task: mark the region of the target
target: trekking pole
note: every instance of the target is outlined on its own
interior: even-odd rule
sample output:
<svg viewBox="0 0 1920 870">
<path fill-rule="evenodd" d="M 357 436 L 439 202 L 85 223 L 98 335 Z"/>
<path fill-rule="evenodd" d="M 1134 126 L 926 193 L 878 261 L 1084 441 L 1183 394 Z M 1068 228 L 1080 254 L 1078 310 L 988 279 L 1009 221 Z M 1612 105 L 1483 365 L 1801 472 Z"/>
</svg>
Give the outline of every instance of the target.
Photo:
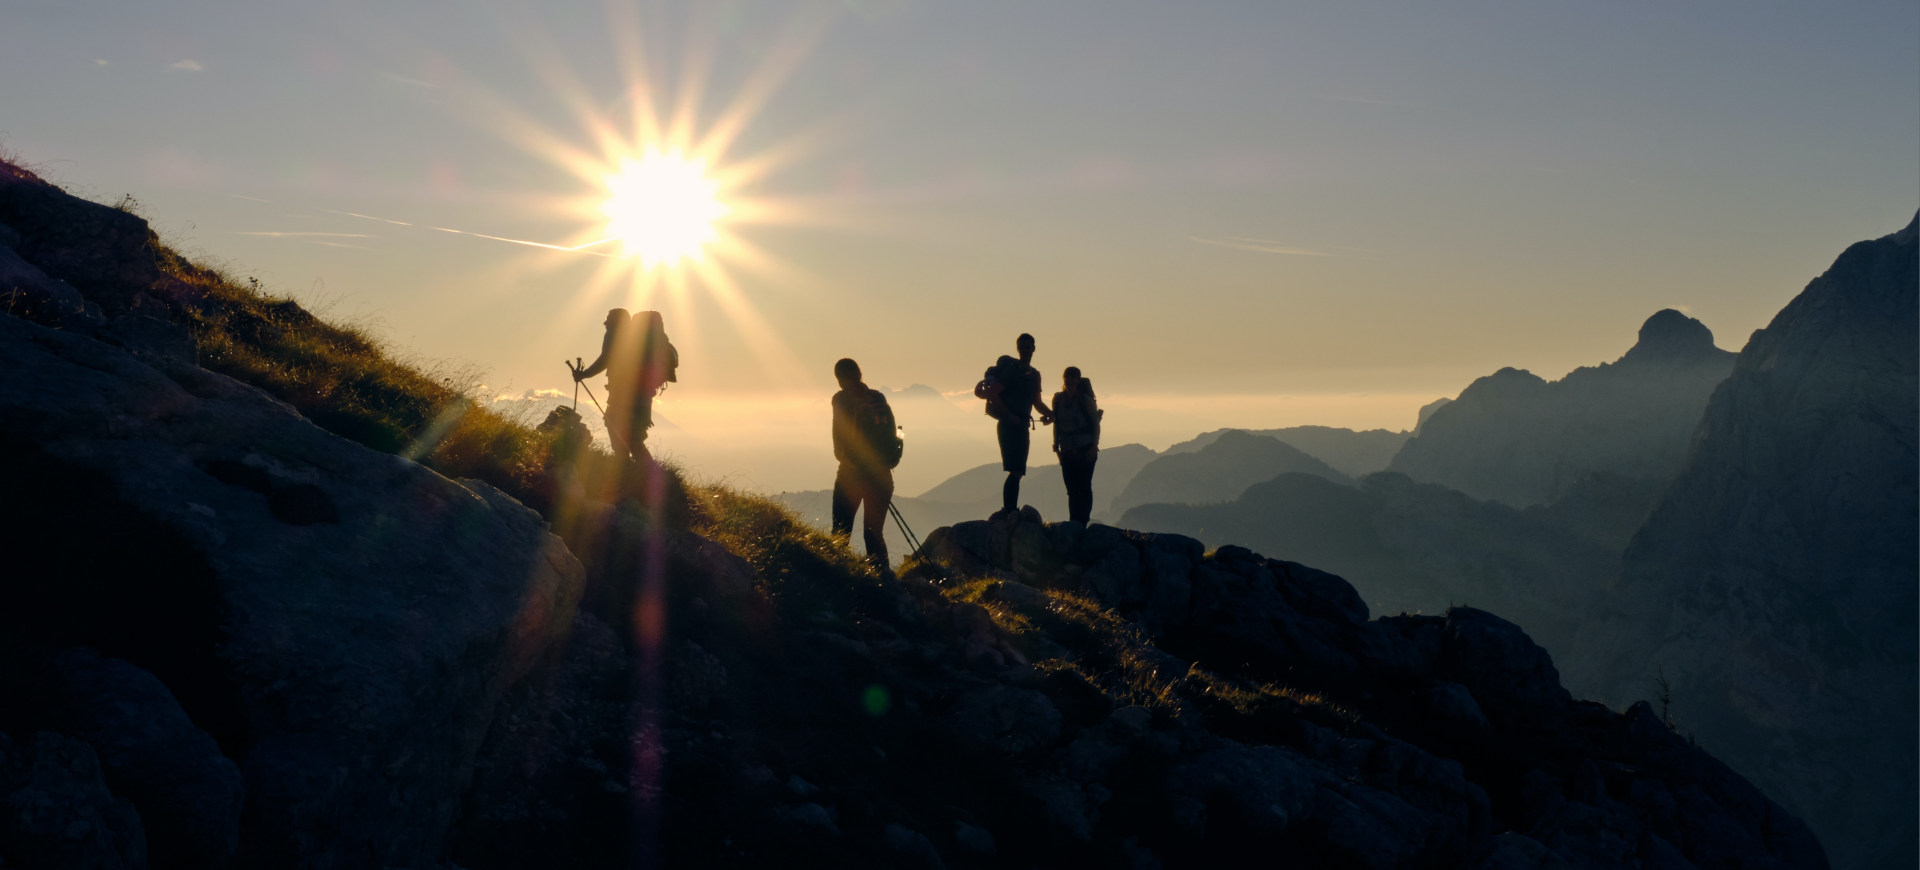
<svg viewBox="0 0 1920 870">
<path fill-rule="evenodd" d="M 574 387 L 572 403 L 572 409 L 576 411 L 577 417 L 577 401 L 579 390 L 579 380 L 576 376 L 573 380 Z M 576 361 L 572 363 L 566 363 L 571 373 L 578 371 L 578 363 L 581 358 L 576 358 Z"/>
<path fill-rule="evenodd" d="M 889 499 L 888 510 L 902 533 L 905 540 L 916 554 L 922 547 L 921 542 L 908 525 L 895 503 Z"/>
<path fill-rule="evenodd" d="M 587 392 L 596 409 L 604 416 L 606 413 L 594 395 L 590 387 L 586 387 Z M 585 386 L 583 382 L 576 382 L 577 385 Z"/>
</svg>

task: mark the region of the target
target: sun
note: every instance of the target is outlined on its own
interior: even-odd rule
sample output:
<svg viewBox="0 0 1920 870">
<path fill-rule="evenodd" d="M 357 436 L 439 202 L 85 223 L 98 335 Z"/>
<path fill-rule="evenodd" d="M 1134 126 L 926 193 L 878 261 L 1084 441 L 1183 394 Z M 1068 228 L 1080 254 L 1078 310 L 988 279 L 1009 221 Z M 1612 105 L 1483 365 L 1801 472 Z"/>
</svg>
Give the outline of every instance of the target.
<svg viewBox="0 0 1920 870">
<path fill-rule="evenodd" d="M 709 177 L 705 160 L 685 156 L 681 151 L 648 147 L 636 156 L 622 157 L 602 180 L 606 193 L 599 210 L 607 218 L 600 237 L 619 243 L 623 254 L 636 258 L 646 267 L 676 267 L 687 261 L 702 262 L 707 247 L 719 239 L 718 225 L 731 211 L 721 198 L 719 184 Z"/>
</svg>

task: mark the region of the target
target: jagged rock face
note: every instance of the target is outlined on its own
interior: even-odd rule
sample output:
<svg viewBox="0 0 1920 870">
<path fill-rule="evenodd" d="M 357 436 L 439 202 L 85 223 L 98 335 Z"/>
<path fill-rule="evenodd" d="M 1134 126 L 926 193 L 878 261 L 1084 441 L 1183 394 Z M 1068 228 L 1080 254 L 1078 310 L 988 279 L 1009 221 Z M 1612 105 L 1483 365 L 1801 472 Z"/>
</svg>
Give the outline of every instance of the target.
<svg viewBox="0 0 1920 870">
<path fill-rule="evenodd" d="M 0 628 L 11 641 L 98 648 L 153 672 L 245 775 L 245 819 L 234 860 L 257 866 L 343 867 L 430 864 L 438 861 L 460 812 L 474 756 L 506 691 L 565 633 L 581 591 L 581 567 L 533 513 L 483 483 L 458 483 L 326 433 L 258 390 L 178 361 L 140 357 L 83 335 L 0 316 L 0 432 L 5 435 L 9 569 L 0 591 Z M 169 839 L 150 831 L 154 865 L 178 866 L 158 849 Z M 204 844 L 216 834 L 168 831 Z"/>
<path fill-rule="evenodd" d="M 1348 479 L 1323 462 L 1275 438 L 1237 430 L 1226 430 L 1198 452 L 1163 455 L 1144 465 L 1112 503 L 1110 514 L 1117 516 L 1138 505 L 1152 503 L 1206 504 L 1228 501 L 1238 497 L 1249 485 L 1288 472 L 1301 472 L 1344 483 Z"/>
<path fill-rule="evenodd" d="M 1713 393 L 1686 468 L 1628 550 L 1607 617 L 1581 634 L 1592 652 L 1585 676 L 1616 700 L 1647 696 L 1656 666 L 1672 680 L 1675 717 L 1706 746 L 1810 818 L 1842 868 L 1908 868 L 1916 864 L 1916 586 L 1920 507 L 1916 502 L 1917 395 L 1915 225 L 1893 235 L 1852 246 L 1747 344 L 1730 378 Z"/>
<path fill-rule="evenodd" d="M 1441 484 L 1479 498 L 1524 507 L 1558 500 L 1596 472 L 1662 482 L 1677 473 L 1710 393 L 1732 368 L 1734 354 L 1714 348 L 1711 332 L 1702 323 L 1674 310 L 1655 313 L 1641 328 L 1639 342 L 1616 362 L 1576 370 L 1557 382 L 1548 382 L 1526 371 L 1507 368 L 1475 381 L 1453 402 L 1433 411 L 1388 467 L 1418 481 Z"/>
<path fill-rule="evenodd" d="M 1117 814 L 1153 861 L 1195 866 L 1244 863 L 1253 855 L 1283 855 L 1312 866 L 1637 867 L 1825 867 L 1813 835 L 1742 779 L 1664 726 L 1644 703 L 1623 714 L 1570 698 L 1549 655 L 1510 622 L 1478 609 L 1453 608 L 1443 616 L 1399 616 L 1373 620 L 1354 589 L 1336 576 L 1227 545 L 1208 555 L 1194 539 L 1067 523 L 1043 524 L 1030 512 L 935 530 L 921 553 L 920 575 L 1005 578 L 989 589 L 994 604 L 1041 625 L 1074 610 L 1077 594 L 1110 609 L 1138 637 L 1119 665 L 1137 681 L 1171 680 L 1154 703 L 1173 707 L 1172 715 L 1115 711 L 1103 722 L 1051 712 L 1068 709 L 1072 693 L 991 691 L 959 705 L 952 724 L 961 737 L 1022 761 L 1014 795 L 1037 802 L 1064 837 L 1088 840 Z M 1234 680 L 1275 681 L 1302 704 L 1251 725 L 1221 714 L 1224 674 Z M 1058 668 L 1088 654 L 1042 645 L 1038 654 Z M 1120 802 L 1117 780 L 1127 782 L 1136 799 Z M 1123 815 L 1144 802 L 1151 816 Z M 1341 724 L 1319 717 L 1338 709 Z"/>
</svg>

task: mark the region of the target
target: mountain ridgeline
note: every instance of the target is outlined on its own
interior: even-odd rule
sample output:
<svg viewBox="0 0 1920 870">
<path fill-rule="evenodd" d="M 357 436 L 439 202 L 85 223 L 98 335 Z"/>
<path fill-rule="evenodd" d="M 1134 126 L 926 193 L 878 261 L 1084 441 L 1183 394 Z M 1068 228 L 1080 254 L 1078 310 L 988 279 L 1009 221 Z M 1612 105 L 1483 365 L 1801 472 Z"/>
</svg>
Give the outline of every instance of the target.
<svg viewBox="0 0 1920 870">
<path fill-rule="evenodd" d="M 1663 310 L 1650 317 L 1640 329 L 1637 343 L 1615 362 L 1576 369 L 1553 383 L 1522 370 L 1507 368 L 1473 382 L 1455 401 L 1434 412 L 1387 466 L 1416 480 L 1440 484 L 1475 497 L 1521 507 L 1549 503 L 1566 495 L 1591 474 L 1604 473 L 1646 480 L 1668 480 L 1678 472 L 1710 393 L 1731 371 L 1736 354 L 1718 349 L 1707 326 L 1677 311 Z"/>
</svg>

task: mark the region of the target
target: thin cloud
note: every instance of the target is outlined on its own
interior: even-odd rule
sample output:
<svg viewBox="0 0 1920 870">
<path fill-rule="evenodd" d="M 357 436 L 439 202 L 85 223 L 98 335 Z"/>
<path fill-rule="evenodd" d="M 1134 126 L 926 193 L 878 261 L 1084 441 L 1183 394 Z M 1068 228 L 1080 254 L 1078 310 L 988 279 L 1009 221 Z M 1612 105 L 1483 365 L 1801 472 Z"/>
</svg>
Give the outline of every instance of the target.
<svg viewBox="0 0 1920 870">
<path fill-rule="evenodd" d="M 380 217 L 345 211 L 341 211 L 330 209 L 318 209 L 323 212 L 368 220 L 377 221 L 400 226 L 415 226 L 410 223 L 393 219 Z"/>
<path fill-rule="evenodd" d="M 1189 240 L 1197 243 L 1246 251 L 1279 255 L 1324 257 L 1337 256 L 1330 252 L 1289 246 L 1279 242 L 1242 237 L 1211 238 L 1190 236 Z"/>
<path fill-rule="evenodd" d="M 112 65 L 109 60 L 96 58 L 94 62 L 97 67 L 107 67 Z"/>
<path fill-rule="evenodd" d="M 237 194 L 229 193 L 225 196 L 242 200 L 270 204 L 272 201 L 262 198 Z"/>
<path fill-rule="evenodd" d="M 167 69 L 190 72 L 199 72 L 204 70 L 204 66 L 197 61 L 190 59 L 185 59 L 168 65 Z"/>
<path fill-rule="evenodd" d="M 369 234 L 320 232 L 307 232 L 291 231 L 287 232 L 275 231 L 243 231 L 236 233 L 240 235 L 281 238 L 304 238 L 309 237 L 366 239 L 375 237 Z"/>
</svg>

